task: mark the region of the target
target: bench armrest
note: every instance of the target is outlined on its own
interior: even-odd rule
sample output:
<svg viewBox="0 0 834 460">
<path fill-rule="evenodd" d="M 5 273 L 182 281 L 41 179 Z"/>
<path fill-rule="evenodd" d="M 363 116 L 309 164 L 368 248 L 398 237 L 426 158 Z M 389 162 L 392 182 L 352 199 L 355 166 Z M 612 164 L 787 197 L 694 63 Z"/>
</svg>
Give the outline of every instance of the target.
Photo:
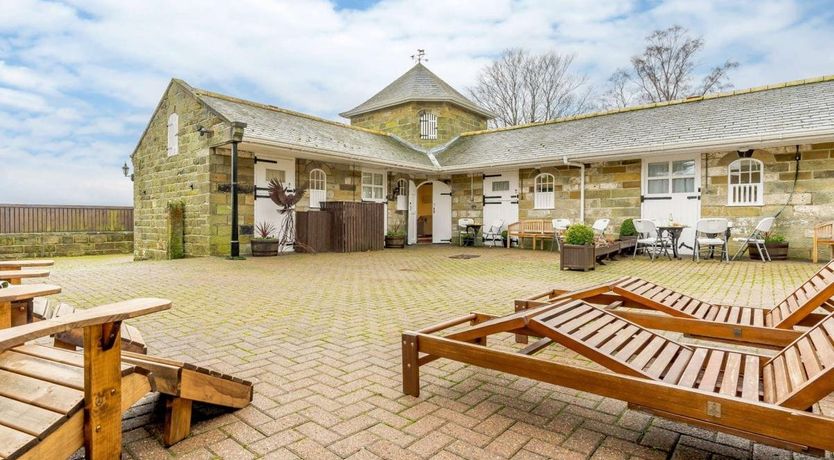
<svg viewBox="0 0 834 460">
<path fill-rule="evenodd" d="M 148 298 L 138 298 L 121 302 L 101 306 L 86 310 L 80 310 L 73 314 L 0 330 L 0 351 L 15 347 L 33 339 L 63 332 L 73 329 L 106 324 L 169 309 L 172 301 L 166 299 Z"/>
</svg>

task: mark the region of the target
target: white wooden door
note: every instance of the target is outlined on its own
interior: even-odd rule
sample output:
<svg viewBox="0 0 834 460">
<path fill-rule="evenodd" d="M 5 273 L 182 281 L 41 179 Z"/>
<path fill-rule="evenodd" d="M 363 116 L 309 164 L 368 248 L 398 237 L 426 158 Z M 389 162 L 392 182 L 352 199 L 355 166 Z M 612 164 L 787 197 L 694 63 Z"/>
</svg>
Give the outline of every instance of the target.
<svg viewBox="0 0 834 460">
<path fill-rule="evenodd" d="M 287 215 L 278 212 L 278 207 L 268 196 L 268 184 L 271 179 L 276 178 L 290 188 L 295 188 L 295 159 L 277 158 L 265 158 L 259 157 L 254 167 L 254 179 L 256 188 L 257 186 L 254 212 L 256 225 L 263 223 L 273 224 L 274 230 L 274 237 L 280 238 Z M 283 250 L 292 251 L 292 245 Z M 294 234 L 290 241 L 294 241 Z"/>
<path fill-rule="evenodd" d="M 411 245 L 417 243 L 417 187 L 413 180 L 408 182 L 408 201 L 407 224 L 407 244 Z"/>
<path fill-rule="evenodd" d="M 518 186 L 519 181 L 518 170 L 513 171 L 491 172 L 484 174 L 483 185 L 483 224 L 485 229 L 495 224 L 499 219 L 503 221 L 502 229 L 506 229 L 508 225 L 517 222 L 519 213 L 518 206 L 519 191 Z"/>
<path fill-rule="evenodd" d="M 665 225 L 671 222 L 682 224 L 688 226 L 682 233 L 680 241 L 689 247 L 678 248 L 680 253 L 691 254 L 691 248 L 694 243 L 694 228 L 697 221 L 700 217 L 700 163 L 698 154 L 684 156 L 644 159 L 642 175 L 643 191 L 642 218 L 655 220 L 659 225 Z"/>
<path fill-rule="evenodd" d="M 432 195 L 432 243 L 450 243 L 452 234 L 451 202 L 452 204 L 451 189 L 446 183 L 438 181 L 433 181 Z"/>
</svg>

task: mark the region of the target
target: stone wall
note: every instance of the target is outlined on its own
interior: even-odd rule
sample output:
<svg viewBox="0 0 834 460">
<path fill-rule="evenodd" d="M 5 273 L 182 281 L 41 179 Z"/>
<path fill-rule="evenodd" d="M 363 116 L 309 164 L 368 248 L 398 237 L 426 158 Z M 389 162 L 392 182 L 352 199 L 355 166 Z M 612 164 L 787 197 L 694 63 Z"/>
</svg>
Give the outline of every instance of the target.
<svg viewBox="0 0 834 460">
<path fill-rule="evenodd" d="M 169 201 L 180 200 L 185 201 L 185 255 L 190 256 L 210 255 L 210 231 L 209 227 L 210 203 L 209 157 L 213 146 L 224 142 L 230 129 L 215 114 L 205 107 L 182 86 L 175 82 L 170 85 L 153 116 L 132 157 L 134 172 L 134 226 L 135 236 L 134 255 L 136 259 L 161 259 L 167 257 L 167 205 Z M 171 156 L 167 155 L 167 121 L 170 113 L 177 113 L 179 118 L 178 129 L 179 154 Z M 212 134 L 200 135 L 197 131 L 197 125 L 211 130 Z"/>
<path fill-rule="evenodd" d="M 216 148 L 209 157 L 210 184 L 209 189 L 209 209 L 210 215 L 207 216 L 207 228 L 209 248 L 209 254 L 219 256 L 228 256 L 230 252 L 231 228 L 231 194 L 228 189 L 231 183 L 231 151 L 227 148 Z M 254 210 L 254 158 L 253 153 L 239 150 L 238 155 L 238 216 L 240 251 L 244 255 L 252 253 L 249 243 L 255 223 Z"/>
<path fill-rule="evenodd" d="M 789 243 L 791 258 L 806 259 L 810 258 L 811 239 L 813 226 L 818 223 L 834 220 L 834 143 L 800 145 L 799 173 L 795 193 L 791 196 L 796 171 L 795 146 L 787 146 L 754 151 L 752 157 L 763 162 L 764 170 L 764 206 L 728 206 L 728 165 L 738 158 L 737 152 L 703 154 L 702 167 L 702 217 L 728 217 L 734 222 L 734 236 L 742 236 L 750 233 L 761 218 L 775 215 L 785 207 L 776 221 L 774 232 L 785 237 Z M 820 251 L 821 260 L 826 260 L 829 256 L 826 248 Z"/>
<path fill-rule="evenodd" d="M 460 229 L 457 224 L 458 220 L 464 218 L 472 218 L 476 224 L 483 225 L 483 174 L 456 174 L 451 177 L 452 199 L 452 243 L 454 244 L 460 241 Z"/>
<path fill-rule="evenodd" d="M 411 102 L 364 114 L 351 118 L 351 125 L 391 133 L 413 144 L 426 148 L 433 147 L 447 142 L 461 133 L 471 131 L 486 129 L 488 121 L 484 117 L 463 109 L 456 105 L 444 102 Z M 434 140 L 420 139 L 420 126 L 419 115 L 424 109 L 437 115 L 438 137 Z"/>
<path fill-rule="evenodd" d="M 133 252 L 133 232 L 124 231 L 122 232 L 68 232 L 0 234 L 0 259 L 13 259 L 47 257 L 73 256 L 109 254 L 128 254 Z"/>
</svg>

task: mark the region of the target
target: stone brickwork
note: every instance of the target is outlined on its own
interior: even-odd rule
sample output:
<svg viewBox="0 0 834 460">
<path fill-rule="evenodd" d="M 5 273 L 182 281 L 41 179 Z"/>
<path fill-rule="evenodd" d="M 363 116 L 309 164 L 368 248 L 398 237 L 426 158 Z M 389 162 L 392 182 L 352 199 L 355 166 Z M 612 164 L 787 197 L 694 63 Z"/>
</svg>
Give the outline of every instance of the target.
<svg viewBox="0 0 834 460">
<path fill-rule="evenodd" d="M 475 223 L 483 225 L 483 174 L 458 174 L 451 177 L 452 199 L 452 243 L 454 244 L 460 241 L 460 229 L 457 224 L 458 220 L 464 218 L 470 218 L 474 219 Z"/>
<path fill-rule="evenodd" d="M 132 157 L 134 172 L 135 243 L 134 256 L 138 259 L 160 259 L 168 257 L 167 238 L 167 203 L 179 199 L 185 201 L 185 255 L 190 256 L 210 255 L 210 237 L 209 228 L 210 210 L 209 201 L 210 197 L 209 162 L 211 146 L 221 144 L 229 131 L 224 122 L 191 95 L 188 89 L 173 81 L 164 95 Z M 167 121 L 171 113 L 178 113 L 178 135 L 179 154 L 171 156 L 167 154 Z M 212 130 L 211 134 L 201 136 L 197 131 L 197 125 Z"/>
<path fill-rule="evenodd" d="M 391 133 L 410 143 L 425 148 L 429 148 L 446 143 L 461 133 L 486 129 L 487 125 L 487 118 L 466 110 L 454 104 L 443 102 L 410 102 L 364 114 L 351 118 L 351 125 Z M 437 114 L 437 139 L 433 140 L 420 139 L 420 112 L 425 110 Z"/>
<path fill-rule="evenodd" d="M 728 206 L 728 166 L 735 160 L 739 158 L 737 152 L 707 154 L 703 156 L 702 217 L 728 217 L 734 222 L 734 236 L 742 236 L 750 233 L 761 218 L 775 215 L 784 208 L 775 225 L 774 232 L 785 237 L 790 243 L 790 258 L 808 259 L 810 255 L 812 229 L 815 224 L 834 220 L 834 143 L 800 145 L 799 173 L 795 193 L 791 195 L 796 171 L 795 146 L 787 146 L 754 151 L 752 158 L 762 161 L 764 168 L 764 206 Z M 827 249 L 821 252 L 823 261 L 828 257 Z"/>
<path fill-rule="evenodd" d="M 133 250 L 133 242 L 134 234 L 130 231 L 116 231 L 112 232 L 67 232 L 0 234 L 0 259 L 14 259 L 48 257 L 117 254 L 130 254 Z"/>
<path fill-rule="evenodd" d="M 226 148 L 217 148 L 210 156 L 209 214 L 207 218 L 209 249 L 211 255 L 226 256 L 230 254 L 231 227 L 231 194 L 227 188 L 231 183 L 231 151 Z M 251 249 L 249 245 L 251 234 L 247 231 L 241 231 L 256 225 L 254 213 L 254 157 L 252 153 L 239 150 L 238 155 L 238 217 L 240 250 L 243 255 L 251 254 Z"/>
</svg>

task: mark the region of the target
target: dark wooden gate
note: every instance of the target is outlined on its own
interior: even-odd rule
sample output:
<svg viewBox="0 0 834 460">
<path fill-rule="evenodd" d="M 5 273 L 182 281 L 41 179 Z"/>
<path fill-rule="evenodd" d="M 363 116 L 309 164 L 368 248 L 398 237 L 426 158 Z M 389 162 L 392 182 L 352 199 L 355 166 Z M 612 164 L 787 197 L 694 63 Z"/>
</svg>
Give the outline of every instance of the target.
<svg viewBox="0 0 834 460">
<path fill-rule="evenodd" d="M 296 242 L 301 244 L 296 245 L 295 250 L 298 252 L 330 252 L 330 241 L 332 229 L 332 219 L 330 213 L 321 211 L 296 212 Z"/>
<path fill-rule="evenodd" d="M 351 202 L 332 201 L 321 203 L 321 211 L 297 212 L 296 217 L 296 239 L 318 252 L 351 252 L 375 250 L 381 250 L 384 246 L 384 219 L 385 203 Z M 305 250 L 301 246 L 300 251 Z"/>
</svg>

